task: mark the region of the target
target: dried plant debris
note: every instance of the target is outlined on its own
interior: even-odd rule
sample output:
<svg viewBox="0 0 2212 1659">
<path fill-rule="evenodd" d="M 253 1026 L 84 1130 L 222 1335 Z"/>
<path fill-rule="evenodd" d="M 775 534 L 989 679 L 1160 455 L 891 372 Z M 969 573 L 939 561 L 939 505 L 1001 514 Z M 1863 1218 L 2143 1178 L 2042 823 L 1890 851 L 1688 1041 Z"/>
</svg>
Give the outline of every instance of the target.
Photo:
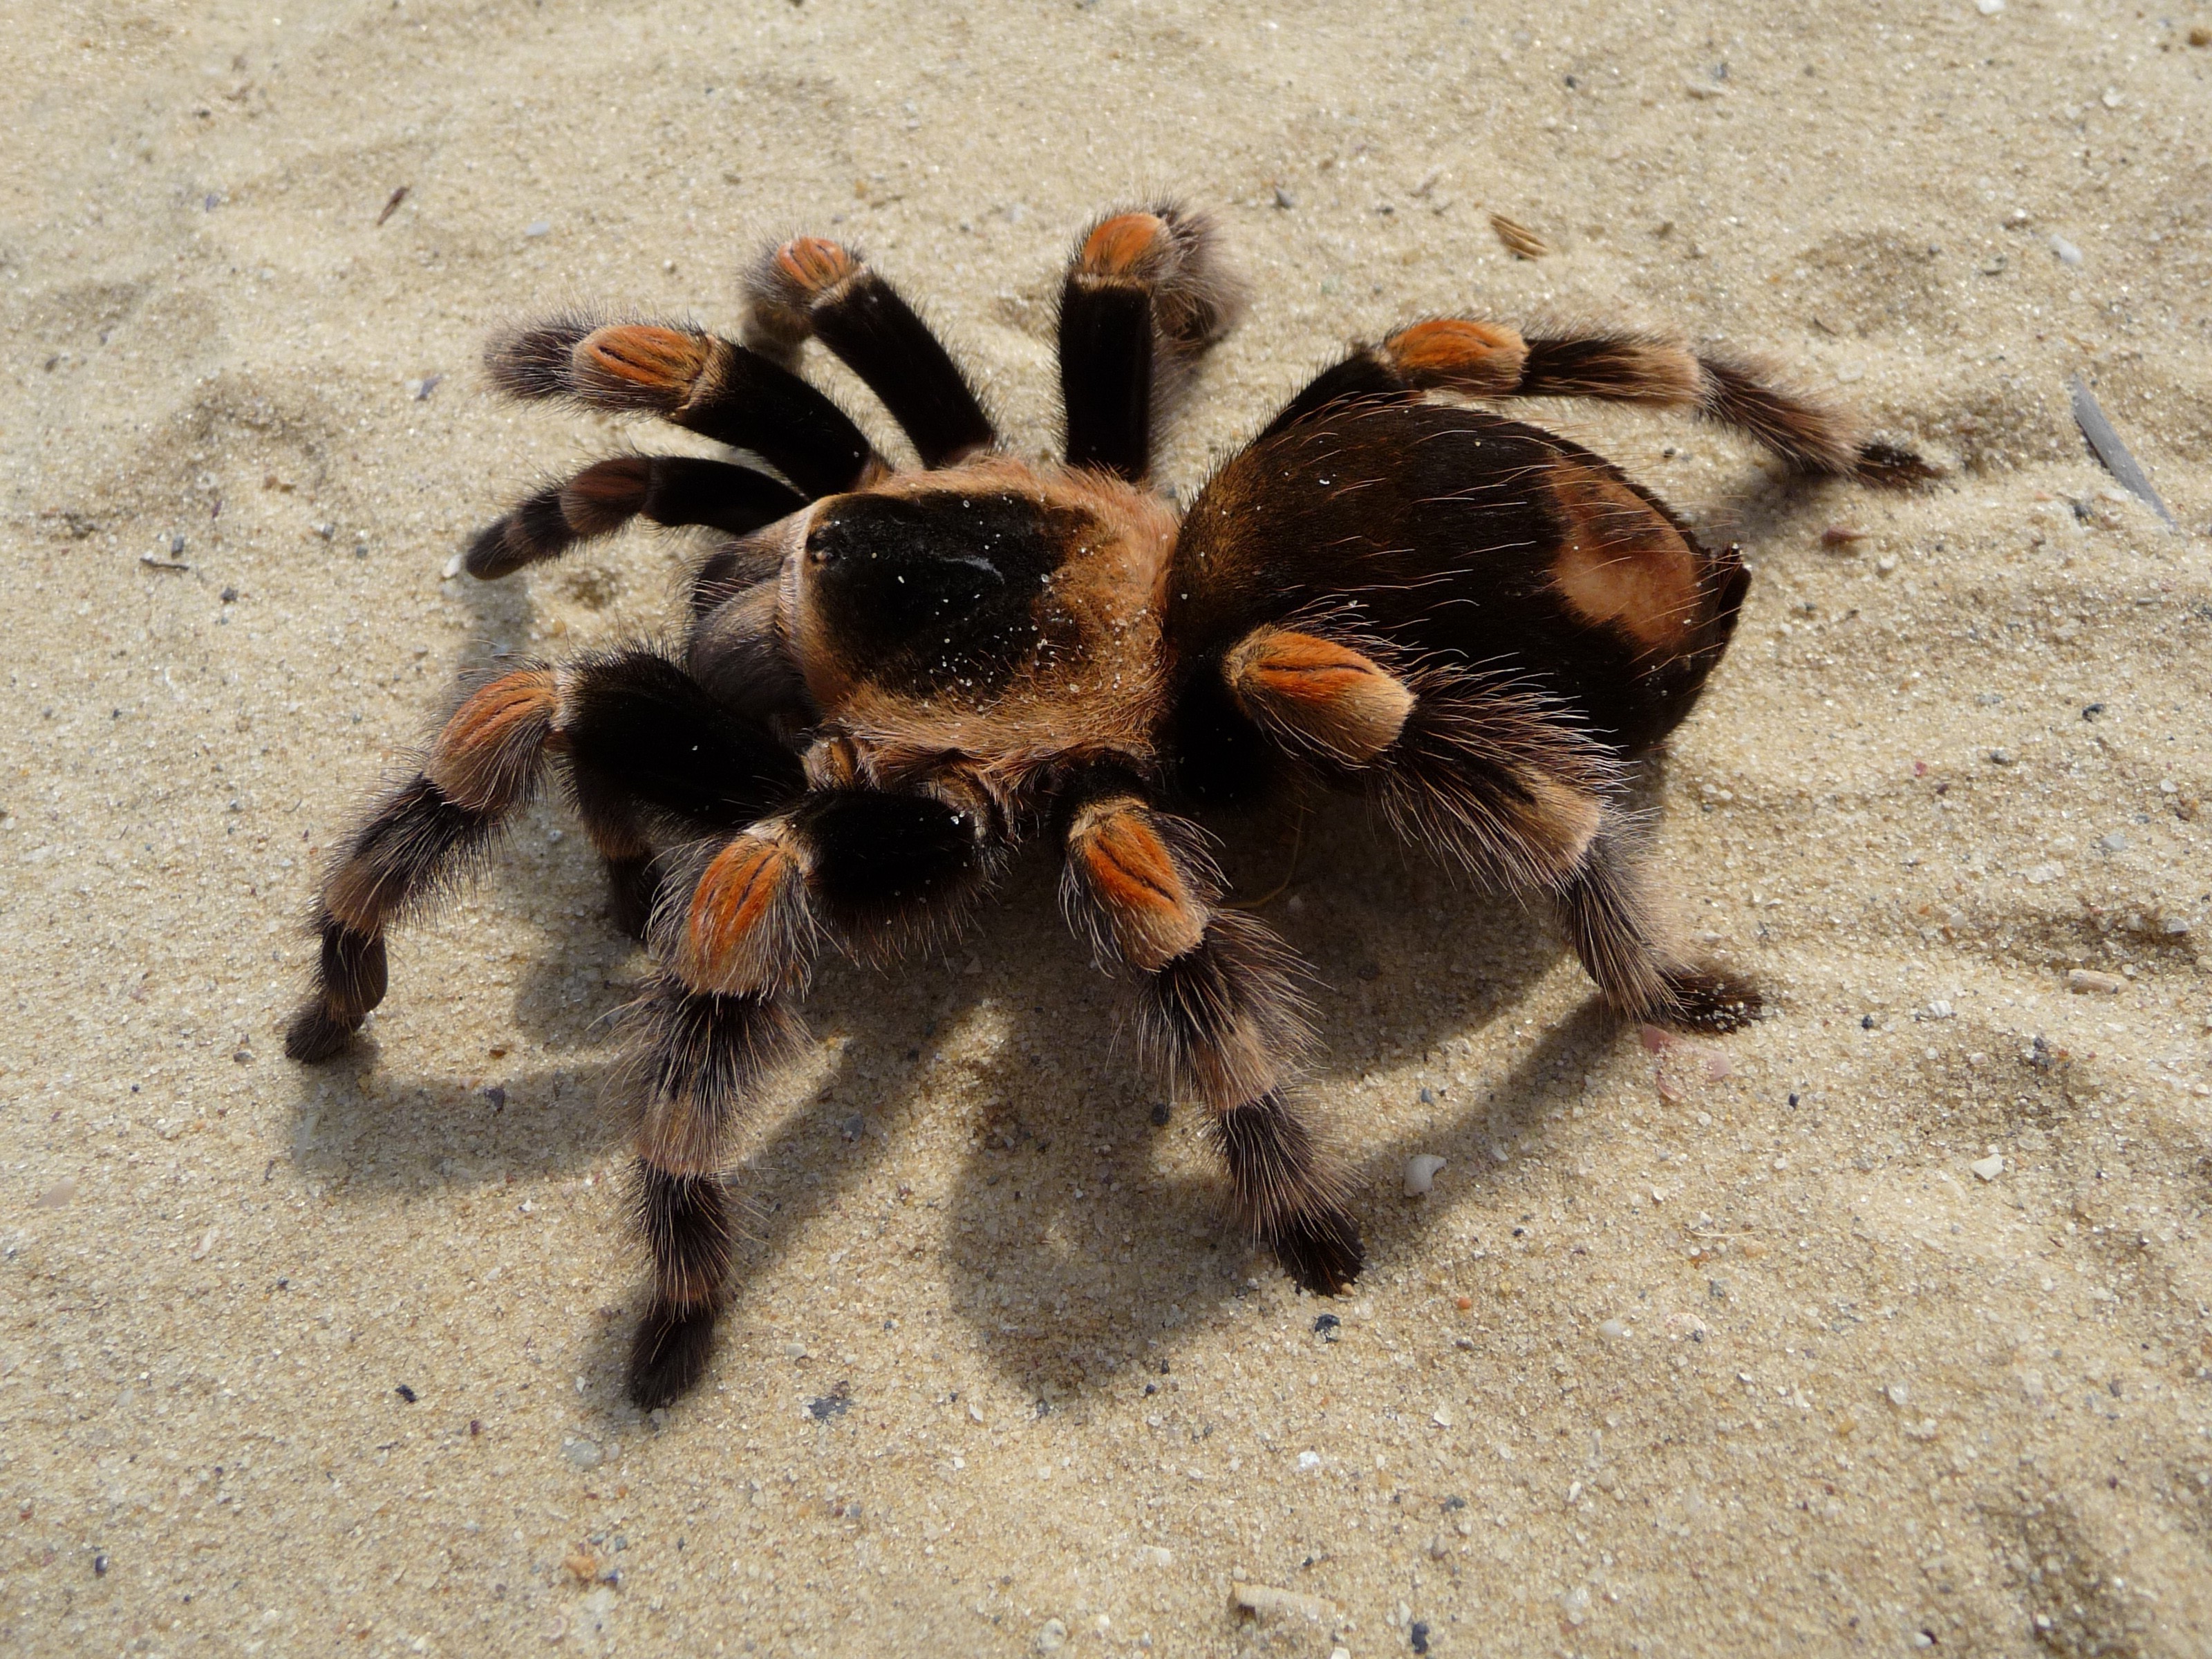
<svg viewBox="0 0 2212 1659">
<path fill-rule="evenodd" d="M 1553 246 L 1534 230 L 1502 213 L 1493 212 L 1489 215 L 1489 222 L 1502 244 L 1516 257 L 1531 259 L 1540 258 L 1554 252 Z"/>
<path fill-rule="evenodd" d="M 2152 507 L 2168 526 L 2179 528 L 2178 521 L 2153 487 L 2148 477 L 2109 421 L 2085 381 L 2077 374 L 2069 380 L 2072 412 L 2093 453 L 2118 483 Z"/>
</svg>

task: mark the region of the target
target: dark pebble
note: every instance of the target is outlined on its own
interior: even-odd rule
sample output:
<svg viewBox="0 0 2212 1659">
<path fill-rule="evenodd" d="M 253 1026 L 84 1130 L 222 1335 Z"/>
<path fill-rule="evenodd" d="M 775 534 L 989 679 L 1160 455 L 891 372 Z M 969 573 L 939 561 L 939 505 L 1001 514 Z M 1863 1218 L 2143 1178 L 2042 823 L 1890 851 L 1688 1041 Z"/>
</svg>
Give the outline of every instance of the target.
<svg viewBox="0 0 2212 1659">
<path fill-rule="evenodd" d="M 93 1560 L 93 1568 L 96 1577 L 105 1576 L 108 1569 L 108 1557 L 105 1552 L 95 1553 Z"/>
<path fill-rule="evenodd" d="M 1164 1127 L 1170 1121 L 1171 1109 L 1170 1103 L 1163 1102 L 1154 1105 L 1151 1112 L 1151 1121 L 1156 1127 Z"/>
<path fill-rule="evenodd" d="M 1455 1495 L 1448 1498 L 1443 1502 L 1442 1507 L 1446 1511 L 1465 1509 L 1468 1505 L 1463 1497 Z"/>
<path fill-rule="evenodd" d="M 1312 1328 L 1315 1333 L 1322 1336 L 1325 1340 L 1334 1341 L 1337 1340 L 1341 1321 L 1336 1315 L 1325 1313 L 1317 1316 L 1313 1322 Z"/>
<path fill-rule="evenodd" d="M 1415 1621 L 1411 1626 L 1409 1631 L 1409 1642 L 1413 1653 L 1425 1655 L 1429 1650 L 1429 1626 L 1425 1622 Z"/>
<path fill-rule="evenodd" d="M 416 1402 L 418 1397 L 416 1394 L 409 1385 L 403 1383 L 396 1387 L 395 1392 L 404 1402 L 411 1404 Z"/>
<path fill-rule="evenodd" d="M 506 1091 L 502 1086 L 494 1085 L 483 1090 L 483 1097 L 495 1111 L 502 1109 L 507 1101 Z"/>
<path fill-rule="evenodd" d="M 849 1382 L 842 1379 L 828 1394 L 812 1400 L 808 1403 L 808 1410 L 816 1421 L 826 1421 L 842 1415 L 849 1409 L 851 1403 Z"/>
<path fill-rule="evenodd" d="M 1876 1022 L 1875 1017 L 1869 1013 L 1862 1017 L 1861 1025 L 1863 1030 L 1871 1030 L 1876 1029 Z"/>
</svg>

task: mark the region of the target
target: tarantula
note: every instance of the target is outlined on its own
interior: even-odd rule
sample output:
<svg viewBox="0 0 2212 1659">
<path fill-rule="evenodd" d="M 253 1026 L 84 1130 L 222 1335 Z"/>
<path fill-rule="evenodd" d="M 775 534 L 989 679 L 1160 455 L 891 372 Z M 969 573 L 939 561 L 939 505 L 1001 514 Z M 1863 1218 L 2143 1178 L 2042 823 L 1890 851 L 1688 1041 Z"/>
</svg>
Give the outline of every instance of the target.
<svg viewBox="0 0 2212 1659">
<path fill-rule="evenodd" d="M 628 1386 L 643 1407 L 672 1401 L 702 1374 L 732 1248 L 724 1132 L 802 1040 L 794 1006 L 823 946 L 884 963 L 957 923 L 1022 840 L 1048 830 L 1064 850 L 1063 907 L 1102 966 L 1135 976 L 1145 1048 L 1205 1111 L 1243 1217 L 1303 1287 L 1335 1293 L 1361 1269 L 1361 1235 L 1291 1086 L 1311 1037 L 1297 960 L 1259 918 L 1229 906 L 1204 834 L 1171 808 L 1251 799 L 1293 774 L 1376 802 L 1402 836 L 1484 879 L 1547 896 L 1602 996 L 1625 1015 L 1671 1027 L 1729 1030 L 1759 1011 L 1754 988 L 1685 956 L 1653 915 L 1623 799 L 1625 769 L 1684 719 L 1729 640 L 1748 579 L 1735 548 L 1708 550 L 1660 500 L 1595 453 L 1540 428 L 1437 398 L 1588 397 L 1683 409 L 1749 433 L 1798 471 L 1898 482 L 1922 469 L 1747 367 L 1629 332 L 1528 336 L 1489 321 L 1428 319 L 1361 347 L 1311 381 L 1205 484 L 1182 518 L 1149 480 L 1156 433 L 1200 357 L 1234 324 L 1241 300 L 1204 216 L 1166 204 L 1102 217 L 1077 242 L 1058 314 L 1066 463 L 1035 465 L 1006 453 L 970 381 L 898 294 L 848 248 L 810 237 L 775 247 L 751 272 L 742 343 L 679 325 L 559 316 L 494 341 L 489 374 L 511 396 L 657 416 L 738 451 L 738 461 L 623 453 L 532 495 L 477 536 L 465 562 L 477 578 L 499 577 L 638 519 L 721 532 L 692 576 L 684 645 L 507 666 L 465 692 L 410 779 L 385 795 L 327 872 L 316 911 L 320 963 L 286 1045 L 303 1062 L 336 1054 L 386 993 L 386 927 L 436 896 L 555 767 L 611 878 L 617 920 L 650 941 L 658 966 L 626 1018 L 637 1220 L 653 1255 L 652 1299 L 635 1336 Z M 839 356 L 887 407 L 921 462 L 900 471 L 792 366 L 810 336 Z"/>
</svg>

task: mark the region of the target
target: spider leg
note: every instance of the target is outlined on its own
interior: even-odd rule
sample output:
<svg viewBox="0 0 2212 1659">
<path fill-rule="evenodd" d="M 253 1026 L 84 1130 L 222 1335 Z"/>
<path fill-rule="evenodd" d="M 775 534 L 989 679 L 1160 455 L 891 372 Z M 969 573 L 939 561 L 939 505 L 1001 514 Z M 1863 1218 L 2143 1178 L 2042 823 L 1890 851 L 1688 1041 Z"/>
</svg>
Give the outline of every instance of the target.
<svg viewBox="0 0 2212 1659">
<path fill-rule="evenodd" d="M 1445 391 L 1477 398 L 1583 397 L 1684 409 L 1748 434 L 1802 474 L 1856 477 L 1879 483 L 1905 484 L 1934 476 L 1920 458 L 1887 445 L 1860 443 L 1839 413 L 1780 386 L 1767 368 L 1747 361 L 1692 352 L 1661 337 L 1624 331 L 1528 337 L 1497 323 L 1443 318 L 1416 324 L 1363 347 L 1312 381 L 1279 414 L 1267 430 L 1276 433 L 1347 397 L 1409 402 L 1429 392 Z"/>
<path fill-rule="evenodd" d="M 1103 217 L 1087 230 L 1071 258 L 1060 298 L 1058 344 L 1066 422 L 1066 456 L 1070 464 L 1100 467 L 1135 481 L 1150 474 L 1155 433 L 1199 357 L 1231 329 L 1242 307 L 1242 289 L 1220 263 L 1210 220 L 1168 203 Z"/>
<path fill-rule="evenodd" d="M 601 411 L 650 414 L 766 460 L 810 500 L 853 489 L 888 469 L 850 418 L 819 391 L 770 358 L 739 344 L 679 324 L 602 324 L 573 314 L 539 322 L 495 339 L 487 351 L 486 367 L 495 384 L 510 395 L 525 400 L 563 399 Z"/>
<path fill-rule="evenodd" d="M 836 787 L 810 790 L 789 809 L 724 840 L 696 847 L 672 874 L 656 913 L 653 939 L 665 966 L 629 1016 L 635 1067 L 635 1212 L 653 1256 L 653 1297 L 635 1338 L 628 1387 L 634 1401 L 648 1410 L 689 1390 L 703 1370 L 726 1281 L 734 1237 L 733 1200 L 720 1171 L 726 1132 L 803 1042 L 804 1028 L 793 1007 L 825 938 L 870 956 L 945 916 L 979 888 L 989 866 L 991 837 L 975 811 L 935 795 Z"/>
<path fill-rule="evenodd" d="M 1220 880 L 1194 825 L 1152 810 L 1139 793 L 1115 779 L 1079 793 L 1067 827 L 1061 898 L 1073 926 L 1089 939 L 1102 966 L 1125 965 L 1139 974 L 1140 1030 L 1145 1045 L 1179 1088 L 1205 1103 L 1240 1213 L 1302 1286 L 1320 1293 L 1338 1293 L 1353 1282 L 1364 1259 L 1358 1226 L 1346 1206 L 1344 1185 L 1287 1093 L 1292 1072 L 1312 1042 L 1297 959 L 1266 926 L 1247 914 L 1217 907 Z"/>
<path fill-rule="evenodd" d="M 635 516 L 666 526 L 708 526 L 741 538 L 804 507 L 807 498 L 764 472 L 742 465 L 701 458 L 638 454 L 611 457 L 595 462 L 571 478 L 538 490 L 478 532 L 465 556 L 465 568 L 479 580 L 499 578 L 526 565 L 557 557 L 581 541 L 611 533 Z"/>
<path fill-rule="evenodd" d="M 1619 798 L 1623 776 L 1615 755 L 1563 716 L 1553 701 L 1505 679 L 1431 664 L 1399 672 L 1341 641 L 1283 629 L 1261 628 L 1226 654 L 1221 668 L 1235 704 L 1270 738 L 1336 782 L 1375 798 L 1406 839 L 1433 850 L 1493 885 L 1547 893 L 1557 902 L 1571 945 L 1608 1001 L 1632 1017 L 1682 1030 L 1729 1030 L 1756 1017 L 1761 999 L 1748 984 L 1681 958 L 1650 905 Z"/>
<path fill-rule="evenodd" d="M 936 470 L 994 445 L 997 434 L 969 382 L 941 343 L 896 290 L 855 253 L 824 238 L 801 237 L 768 251 L 758 262 L 747 284 L 752 309 L 743 337 L 748 347 L 788 367 L 808 337 L 819 339 L 870 387 L 913 442 L 925 467 Z"/>
<path fill-rule="evenodd" d="M 287 1051 L 295 1060 L 317 1061 L 333 1056 L 384 996 L 387 983 L 385 933 L 392 922 L 429 906 L 481 857 L 505 819 L 534 794 L 550 753 L 562 757 L 574 804 L 589 837 L 607 862 L 620 921 L 639 932 L 651 896 L 652 820 L 661 817 L 699 830 L 744 821 L 798 781 L 797 761 L 763 731 L 732 716 L 672 664 L 647 652 L 635 652 L 552 667 L 538 665 L 510 670 L 475 690 L 447 721 L 416 774 L 385 795 L 324 880 L 314 917 L 321 948 L 310 994 L 287 1030 Z"/>
<path fill-rule="evenodd" d="M 1759 1016 L 1764 1000 L 1753 984 L 1720 970 L 1685 962 L 1653 915 L 1642 873 L 1631 847 L 1627 824 L 1620 814 L 1608 811 L 1581 865 L 1556 894 L 1559 909 L 1569 941 L 1607 1000 L 1628 1016 L 1670 1029 L 1717 1033 L 1738 1030 Z"/>
</svg>

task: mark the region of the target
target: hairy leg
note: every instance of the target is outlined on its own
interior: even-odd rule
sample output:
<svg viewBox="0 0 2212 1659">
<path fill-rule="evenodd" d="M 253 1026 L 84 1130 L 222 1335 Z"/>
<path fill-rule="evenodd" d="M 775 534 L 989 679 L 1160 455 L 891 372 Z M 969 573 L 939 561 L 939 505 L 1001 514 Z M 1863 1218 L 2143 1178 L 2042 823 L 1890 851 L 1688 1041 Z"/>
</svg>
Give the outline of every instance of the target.
<svg viewBox="0 0 2212 1659">
<path fill-rule="evenodd" d="M 315 919 L 321 950 L 310 994 L 288 1030 L 287 1050 L 296 1060 L 316 1061 L 334 1055 L 386 994 L 386 932 L 393 922 L 428 907 L 484 853 L 503 822 L 536 792 L 550 756 L 563 757 L 574 802 L 589 837 L 608 862 L 620 906 L 642 907 L 652 850 L 648 820 L 655 814 L 708 827 L 757 812 L 761 800 L 796 786 L 797 762 L 763 732 L 729 715 L 665 659 L 639 651 L 556 667 L 536 665 L 509 670 L 471 692 L 446 722 L 417 773 L 383 798 L 333 866 L 321 888 Z"/>
<path fill-rule="evenodd" d="M 1219 880 L 1193 825 L 1154 811 L 1135 791 L 1108 780 L 1079 797 L 1068 823 L 1061 899 L 1074 927 L 1089 940 L 1102 965 L 1124 965 L 1139 973 L 1140 1029 L 1146 1047 L 1180 1091 L 1196 1097 L 1211 1112 L 1210 1130 L 1228 1169 L 1237 1212 L 1303 1287 L 1333 1294 L 1352 1284 L 1364 1259 L 1358 1226 L 1348 1210 L 1340 1177 L 1322 1154 L 1287 1091 L 1292 1073 L 1311 1043 L 1299 963 L 1256 918 L 1217 907 Z"/>
<path fill-rule="evenodd" d="M 747 346 L 789 367 L 805 338 L 817 337 L 854 371 L 882 401 L 915 445 L 926 468 L 940 468 L 992 446 L 997 436 L 970 383 L 940 342 L 895 289 L 853 252 L 823 238 L 802 237 L 770 250 L 757 263 L 747 285 L 752 309 L 744 337 Z"/>
<path fill-rule="evenodd" d="M 1225 655 L 1222 672 L 1240 708 L 1286 750 L 1311 761 L 1335 782 L 1362 789 L 1380 803 L 1404 836 L 1498 886 L 1548 893 L 1557 901 L 1571 945 L 1608 1001 L 1632 1017 L 1682 1029 L 1729 1030 L 1756 1016 L 1761 1001 L 1749 984 L 1684 960 L 1656 920 L 1618 801 L 1622 775 L 1610 754 L 1560 717 L 1542 696 L 1463 671 L 1429 666 L 1399 674 L 1346 643 L 1284 629 L 1260 629 Z"/>
<path fill-rule="evenodd" d="M 792 1006 L 805 985 L 818 946 L 829 938 L 863 954 L 880 954 L 915 932 L 945 923 L 983 881 L 991 850 L 972 814 L 930 793 L 892 795 L 860 789 L 814 789 L 787 811 L 676 858 L 656 914 L 653 940 L 665 967 L 629 1014 L 636 1217 L 653 1256 L 653 1297 L 634 1341 L 629 1386 L 634 1401 L 649 1410 L 692 1388 L 703 1370 L 725 1290 L 734 1230 L 731 1196 L 720 1171 L 726 1132 L 803 1042 L 804 1030 Z"/>
<path fill-rule="evenodd" d="M 1654 915 L 1644 875 L 1630 844 L 1626 824 L 1612 815 L 1594 839 L 1580 866 L 1557 893 L 1558 908 L 1571 945 L 1609 1004 L 1632 1018 L 1671 1029 L 1717 1033 L 1737 1030 L 1758 1018 L 1764 1004 L 1759 991 L 1746 980 L 1685 960 Z"/>
<path fill-rule="evenodd" d="M 1853 475 L 1880 484 L 1905 484 L 1934 476 L 1920 458 L 1886 445 L 1861 443 L 1838 413 L 1782 386 L 1767 369 L 1747 362 L 1692 352 L 1661 337 L 1620 331 L 1527 337 L 1502 324 L 1446 318 L 1416 324 L 1358 349 L 1304 388 L 1270 424 L 1271 432 L 1295 423 L 1346 398 L 1412 398 L 1431 390 L 1480 398 L 1583 397 L 1683 409 L 1749 434 L 1801 472 L 1811 475 Z"/>
<path fill-rule="evenodd" d="M 465 556 L 465 568 L 480 580 L 501 577 L 527 565 L 559 556 L 580 542 L 611 533 L 637 516 L 667 526 L 709 526 L 741 537 L 801 508 L 806 500 L 792 488 L 755 469 L 706 459 L 638 454 L 612 457 L 594 463 L 569 480 L 538 491 L 478 532 Z"/>
<path fill-rule="evenodd" d="M 1061 295 L 1058 337 L 1069 462 L 1104 468 L 1134 480 L 1149 475 L 1156 433 L 1196 360 L 1233 326 L 1242 306 L 1241 288 L 1221 265 L 1212 226 L 1204 216 L 1163 203 L 1146 210 L 1110 215 L 1087 229 L 1070 261 Z"/>
<path fill-rule="evenodd" d="M 853 422 L 823 393 L 766 356 L 685 325 L 635 323 L 600 325 L 584 316 L 568 316 L 541 322 L 495 339 L 486 353 L 487 368 L 496 386 L 512 396 L 526 400 L 563 399 L 598 410 L 650 414 L 767 460 L 810 500 L 853 489 L 887 469 Z"/>
</svg>

